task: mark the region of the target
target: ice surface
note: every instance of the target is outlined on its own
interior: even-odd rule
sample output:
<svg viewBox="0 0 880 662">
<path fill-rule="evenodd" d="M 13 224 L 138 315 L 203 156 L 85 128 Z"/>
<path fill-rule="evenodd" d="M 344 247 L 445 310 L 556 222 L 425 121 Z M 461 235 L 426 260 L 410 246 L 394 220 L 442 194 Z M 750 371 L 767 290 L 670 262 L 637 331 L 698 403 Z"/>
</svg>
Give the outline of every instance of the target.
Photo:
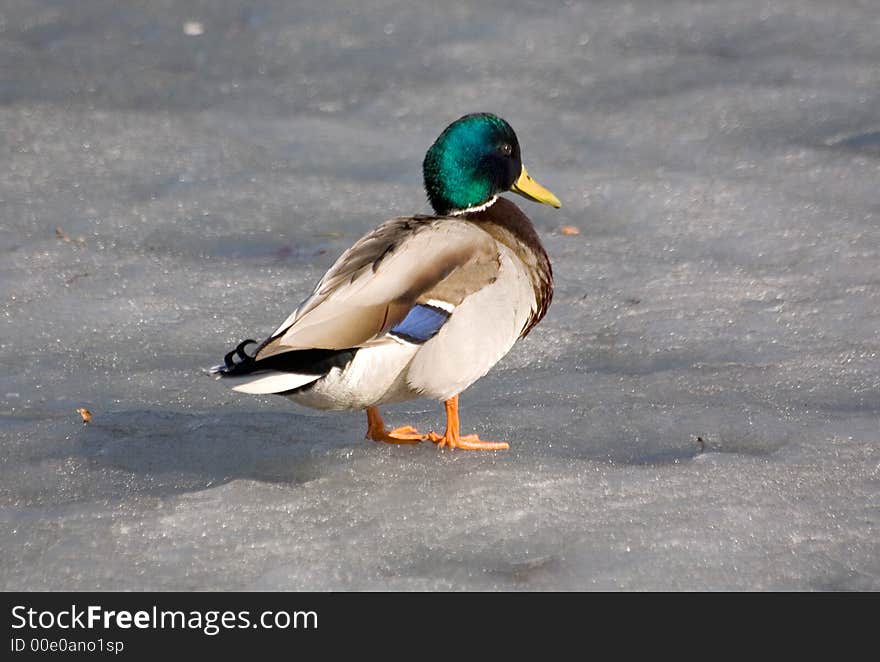
<svg viewBox="0 0 880 662">
<path fill-rule="evenodd" d="M 812 1 L 469 3 L 240 1 L 121 3 L 105 0 L 9 0 L 0 7 L 0 506 L 0 589 L 880 589 L 880 17 L 873 3 Z M 518 130 L 529 171 L 563 200 L 560 212 L 517 199 L 539 228 L 555 266 L 558 291 L 547 318 L 462 399 L 464 428 L 513 443 L 504 453 L 441 452 L 430 444 L 397 448 L 364 441 L 361 413 L 319 414 L 277 399 L 237 395 L 201 374 L 239 340 L 268 333 L 290 312 L 334 258 L 371 226 L 392 215 L 427 211 L 419 170 L 424 151 L 444 126 L 463 113 L 486 110 L 500 113 Z M 422 400 L 387 409 L 389 423 L 442 427 L 442 406 Z M 79 422 L 78 406 L 94 412 L 90 426 Z"/>
</svg>

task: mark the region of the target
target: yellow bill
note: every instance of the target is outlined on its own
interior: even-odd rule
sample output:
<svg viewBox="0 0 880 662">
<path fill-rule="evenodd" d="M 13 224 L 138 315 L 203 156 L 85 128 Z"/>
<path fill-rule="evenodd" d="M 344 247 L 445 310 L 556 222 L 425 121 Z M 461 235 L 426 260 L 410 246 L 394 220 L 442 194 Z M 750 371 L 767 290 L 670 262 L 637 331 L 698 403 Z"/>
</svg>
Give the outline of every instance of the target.
<svg viewBox="0 0 880 662">
<path fill-rule="evenodd" d="M 549 205 L 557 209 L 561 207 L 561 203 L 555 195 L 530 177 L 524 165 L 520 175 L 511 188 L 512 191 L 533 201 Z"/>
</svg>

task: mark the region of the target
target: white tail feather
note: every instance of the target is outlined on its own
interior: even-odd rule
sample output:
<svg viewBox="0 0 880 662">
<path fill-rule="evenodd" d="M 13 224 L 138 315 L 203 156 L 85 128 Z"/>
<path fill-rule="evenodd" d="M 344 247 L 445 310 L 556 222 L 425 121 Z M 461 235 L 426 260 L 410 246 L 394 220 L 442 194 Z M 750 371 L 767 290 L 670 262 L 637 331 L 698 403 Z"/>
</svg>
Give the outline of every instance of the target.
<svg viewBox="0 0 880 662">
<path fill-rule="evenodd" d="M 223 381 L 229 385 L 234 391 L 251 394 L 260 395 L 280 393 L 301 387 L 318 380 L 322 375 L 310 375 L 282 372 L 266 372 L 256 375 L 251 375 L 223 377 Z"/>
</svg>

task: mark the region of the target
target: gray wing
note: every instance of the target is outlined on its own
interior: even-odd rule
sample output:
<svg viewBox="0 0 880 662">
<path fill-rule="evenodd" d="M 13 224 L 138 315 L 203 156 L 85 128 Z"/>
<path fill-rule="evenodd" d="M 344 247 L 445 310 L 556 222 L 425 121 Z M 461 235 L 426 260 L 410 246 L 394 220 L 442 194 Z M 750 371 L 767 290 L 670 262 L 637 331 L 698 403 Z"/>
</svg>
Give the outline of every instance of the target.
<svg viewBox="0 0 880 662">
<path fill-rule="evenodd" d="M 436 299 L 456 306 L 467 296 L 494 281 L 500 268 L 499 251 L 494 239 L 475 225 L 462 219 L 415 216 L 390 219 L 362 238 L 343 254 L 321 279 L 313 293 L 272 335 L 262 346 L 255 358 L 259 360 L 284 352 L 302 349 L 344 349 L 367 345 L 383 337 L 391 327 L 403 320 L 414 304 Z"/>
</svg>

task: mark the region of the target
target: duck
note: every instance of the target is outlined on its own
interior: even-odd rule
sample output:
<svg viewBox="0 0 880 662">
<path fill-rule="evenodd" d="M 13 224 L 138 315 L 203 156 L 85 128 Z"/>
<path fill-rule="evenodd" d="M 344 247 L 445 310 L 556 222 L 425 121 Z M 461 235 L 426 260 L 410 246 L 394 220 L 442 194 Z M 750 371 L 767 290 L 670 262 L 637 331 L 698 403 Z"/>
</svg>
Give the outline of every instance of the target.
<svg viewBox="0 0 880 662">
<path fill-rule="evenodd" d="M 434 214 L 396 217 L 379 224 L 339 256 L 310 294 L 262 343 L 249 338 L 238 344 L 211 373 L 238 392 L 255 395 L 277 394 L 307 407 L 324 410 L 365 410 L 368 440 L 393 444 L 415 444 L 429 440 L 441 448 L 472 450 L 503 450 L 510 447 L 507 441 L 485 441 L 475 434 L 461 434 L 459 395 L 485 374 L 544 318 L 553 297 L 553 273 L 550 260 L 529 217 L 502 193 L 512 192 L 534 202 L 561 208 L 559 198 L 532 178 L 523 164 L 518 137 L 507 121 L 492 113 L 470 113 L 451 123 L 430 146 L 423 161 L 424 187 Z M 444 403 L 446 418 L 445 432 L 424 434 L 409 425 L 388 429 L 380 413 L 379 406 L 426 397 Z"/>
</svg>

